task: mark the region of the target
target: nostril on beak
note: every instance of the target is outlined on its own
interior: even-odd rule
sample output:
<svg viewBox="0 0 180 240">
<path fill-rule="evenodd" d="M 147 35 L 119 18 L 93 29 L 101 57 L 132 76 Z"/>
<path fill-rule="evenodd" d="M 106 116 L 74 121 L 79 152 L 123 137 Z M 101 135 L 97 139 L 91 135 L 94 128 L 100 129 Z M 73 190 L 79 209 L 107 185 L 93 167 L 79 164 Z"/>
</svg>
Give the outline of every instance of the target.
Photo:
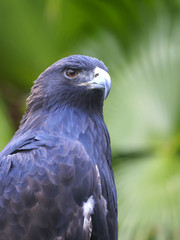
<svg viewBox="0 0 180 240">
<path fill-rule="evenodd" d="M 97 73 L 96 72 L 95 77 L 98 77 L 99 75 L 99 73 Z"/>
</svg>

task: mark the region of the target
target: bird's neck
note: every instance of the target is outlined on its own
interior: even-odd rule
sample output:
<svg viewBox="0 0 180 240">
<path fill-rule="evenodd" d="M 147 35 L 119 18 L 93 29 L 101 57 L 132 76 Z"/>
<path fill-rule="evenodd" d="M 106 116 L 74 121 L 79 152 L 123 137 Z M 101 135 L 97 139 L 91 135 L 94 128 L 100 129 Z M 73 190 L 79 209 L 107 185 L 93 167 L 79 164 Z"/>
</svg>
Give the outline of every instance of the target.
<svg viewBox="0 0 180 240">
<path fill-rule="evenodd" d="M 103 119 L 102 112 L 98 113 L 84 111 L 84 110 L 74 107 L 63 108 L 59 108 L 54 111 L 46 112 L 39 112 L 31 114 L 28 116 L 26 116 L 26 121 L 22 123 L 18 131 L 16 136 L 23 132 L 30 131 L 31 135 L 35 134 L 35 138 L 40 131 L 40 133 L 44 132 L 47 135 L 55 136 L 60 139 L 65 138 L 69 138 L 81 142 L 85 148 L 88 154 L 93 158 L 95 162 L 99 158 L 97 153 L 102 153 L 103 155 L 99 161 L 100 166 L 107 160 L 111 166 L 111 155 L 109 135 L 105 124 Z M 108 159 L 105 157 L 108 156 Z"/>
<path fill-rule="evenodd" d="M 22 119 L 19 131 L 36 131 L 40 130 L 49 131 L 53 134 L 57 135 L 60 134 L 65 134 L 74 138 L 74 137 L 82 132 L 83 133 L 85 132 L 88 127 L 94 127 L 98 128 L 103 124 L 104 125 L 102 110 L 98 111 L 90 111 L 88 108 L 86 112 L 83 108 L 79 108 L 72 106 L 62 106 L 58 108 L 56 107 L 55 107 L 49 110 L 41 109 L 39 109 L 33 112 L 27 112 Z"/>
<path fill-rule="evenodd" d="M 74 107 L 70 107 L 72 108 L 65 108 L 60 111 L 61 112 L 57 111 L 52 114 L 51 113 L 48 117 L 48 125 L 52 125 L 52 121 L 55 129 L 59 131 L 60 133 L 73 138 L 78 138 L 80 134 L 84 134 L 87 130 L 87 128 L 96 129 L 94 128 L 98 129 L 101 125 L 102 121 L 104 124 L 102 112 L 97 113 L 85 111 L 81 109 Z"/>
<path fill-rule="evenodd" d="M 62 109 L 60 112 L 58 111 L 53 114 L 49 114 L 46 123 L 46 128 L 51 129 L 52 134 L 60 137 L 64 137 L 79 141 L 83 145 L 86 150 L 88 154 L 93 160 L 97 164 L 101 167 L 103 163 L 107 161 L 111 164 L 111 155 L 109 135 L 105 124 L 103 119 L 102 114 L 95 114 L 92 112 L 88 113 L 77 108 L 71 107 L 73 108 Z M 99 154 L 102 153 L 101 159 L 99 159 Z M 96 162 L 98 158 L 98 163 Z"/>
</svg>

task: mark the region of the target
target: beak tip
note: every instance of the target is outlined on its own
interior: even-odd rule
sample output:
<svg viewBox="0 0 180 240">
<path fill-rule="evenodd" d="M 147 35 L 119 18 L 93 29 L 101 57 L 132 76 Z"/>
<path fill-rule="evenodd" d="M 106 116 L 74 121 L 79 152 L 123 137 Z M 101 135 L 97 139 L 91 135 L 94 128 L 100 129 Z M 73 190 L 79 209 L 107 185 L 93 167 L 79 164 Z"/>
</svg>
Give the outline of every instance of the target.
<svg viewBox="0 0 180 240">
<path fill-rule="evenodd" d="M 104 86 L 104 99 L 106 99 L 107 98 L 111 88 L 111 79 L 109 73 L 104 70 L 98 67 L 96 67 L 94 71 L 94 80 L 98 85 L 98 83 Z"/>
</svg>

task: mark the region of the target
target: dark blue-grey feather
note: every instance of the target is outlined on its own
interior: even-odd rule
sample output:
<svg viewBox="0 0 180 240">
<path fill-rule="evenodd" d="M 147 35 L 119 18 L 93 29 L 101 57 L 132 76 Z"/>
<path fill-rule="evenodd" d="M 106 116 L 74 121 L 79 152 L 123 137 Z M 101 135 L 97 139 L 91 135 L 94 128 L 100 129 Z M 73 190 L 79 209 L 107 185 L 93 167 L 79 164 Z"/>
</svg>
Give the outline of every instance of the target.
<svg viewBox="0 0 180 240">
<path fill-rule="evenodd" d="M 28 104 L 26 112 L 23 118 L 19 129 L 9 143 L 0 154 L 0 165 L 1 169 L 0 180 L 0 240 L 25 240 L 42 239 L 55 240 L 59 235 L 62 239 L 77 239 L 81 240 L 89 239 L 89 234 L 83 230 L 83 205 L 92 195 L 95 202 L 94 212 L 92 216 L 92 232 L 91 239 L 107 239 L 117 240 L 117 214 L 116 191 L 112 172 L 110 142 L 109 135 L 102 116 L 103 96 L 102 91 L 89 91 L 84 88 L 80 89 L 73 81 L 65 81 L 63 71 L 68 67 L 77 68 L 83 71 L 82 77 L 85 73 L 87 79 L 80 77 L 76 82 L 82 82 L 91 78 L 95 67 L 99 67 L 107 71 L 107 69 L 104 64 L 96 59 L 85 56 L 74 55 L 60 60 L 51 66 L 36 80 L 30 96 L 27 103 Z M 104 198 L 107 202 L 107 215 L 103 204 Z M 99 171 L 100 176 L 98 176 L 97 167 Z"/>
</svg>

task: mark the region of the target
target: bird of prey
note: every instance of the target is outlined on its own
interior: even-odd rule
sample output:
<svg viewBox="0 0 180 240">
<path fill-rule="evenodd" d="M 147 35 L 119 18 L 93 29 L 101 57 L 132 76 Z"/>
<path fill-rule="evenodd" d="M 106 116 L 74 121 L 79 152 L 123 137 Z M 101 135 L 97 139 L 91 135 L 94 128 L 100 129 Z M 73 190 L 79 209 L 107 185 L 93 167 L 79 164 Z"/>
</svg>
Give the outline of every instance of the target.
<svg viewBox="0 0 180 240">
<path fill-rule="evenodd" d="M 112 163 L 109 134 L 103 119 L 103 103 L 110 90 L 111 82 L 107 67 L 99 59 L 81 55 L 74 55 L 61 59 L 46 69 L 35 82 L 27 102 L 27 109 L 21 121 L 19 128 L 9 143 L 0 154 L 0 240 L 113 240 L 117 240 L 117 206 L 116 191 L 112 169 Z"/>
</svg>

